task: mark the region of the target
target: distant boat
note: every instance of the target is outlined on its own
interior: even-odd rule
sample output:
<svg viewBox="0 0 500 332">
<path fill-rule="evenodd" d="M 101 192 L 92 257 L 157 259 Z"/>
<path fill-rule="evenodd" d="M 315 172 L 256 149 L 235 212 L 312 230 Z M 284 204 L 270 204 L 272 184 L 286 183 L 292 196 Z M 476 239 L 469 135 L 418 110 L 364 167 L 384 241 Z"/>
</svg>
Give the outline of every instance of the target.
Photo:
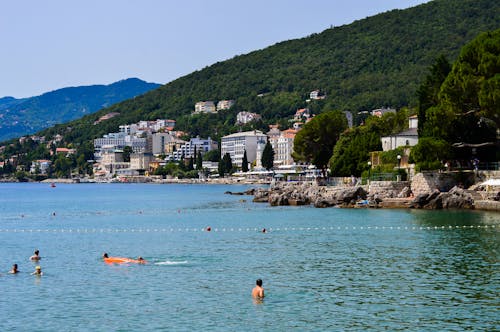
<svg viewBox="0 0 500 332">
<path fill-rule="evenodd" d="M 55 183 L 51 183 L 51 187 L 54 188 L 56 187 Z"/>
</svg>

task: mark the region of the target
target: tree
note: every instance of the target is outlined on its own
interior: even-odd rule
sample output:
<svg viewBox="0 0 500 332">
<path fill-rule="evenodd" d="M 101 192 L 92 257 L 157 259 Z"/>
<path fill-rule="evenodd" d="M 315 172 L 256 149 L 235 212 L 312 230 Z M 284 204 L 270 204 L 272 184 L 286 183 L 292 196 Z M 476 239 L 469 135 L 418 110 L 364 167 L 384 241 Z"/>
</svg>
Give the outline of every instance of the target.
<svg viewBox="0 0 500 332">
<path fill-rule="evenodd" d="M 427 108 L 425 115 L 426 119 L 423 130 L 423 136 L 439 138 L 451 143 L 454 147 L 466 147 L 466 149 L 455 150 L 458 157 L 465 158 L 470 157 L 472 147 L 478 147 L 478 155 L 482 160 L 496 159 L 495 151 L 497 142 L 496 133 L 500 125 L 500 62 L 500 29 L 494 31 L 481 34 L 468 44 L 462 48 L 459 58 L 455 63 L 440 88 L 437 105 Z"/>
<path fill-rule="evenodd" d="M 201 151 L 198 151 L 197 157 L 196 168 L 198 170 L 202 170 L 203 168 L 203 159 Z"/>
<path fill-rule="evenodd" d="M 126 162 L 130 162 L 130 155 L 133 151 L 132 147 L 130 146 L 125 146 L 123 149 L 123 161 Z"/>
<path fill-rule="evenodd" d="M 261 162 L 263 167 L 267 170 L 269 170 L 273 168 L 274 164 L 274 151 L 271 144 L 268 139 L 266 144 L 262 153 Z"/>
<path fill-rule="evenodd" d="M 344 114 L 338 111 L 330 111 L 316 116 L 303 127 L 297 134 L 294 140 L 294 152 L 291 156 L 297 161 L 301 161 L 310 162 L 322 170 L 324 176 L 326 177 L 326 167 L 333 153 L 333 149 L 341 134 L 347 127 L 347 120 Z"/>
<path fill-rule="evenodd" d="M 241 168 L 242 172 L 248 172 L 249 168 L 248 170 L 248 162 L 246 150 L 245 149 L 242 161 L 242 166 Z"/>
<path fill-rule="evenodd" d="M 224 177 L 224 175 L 231 172 L 232 170 L 232 161 L 229 153 L 226 153 L 220 161 L 219 160 L 218 169 L 219 175 L 222 177 Z"/>
<path fill-rule="evenodd" d="M 211 150 L 205 153 L 203 159 L 207 161 L 216 162 L 220 161 L 220 150 L 218 149 L 214 149 L 216 150 Z"/>
<path fill-rule="evenodd" d="M 449 143 L 443 140 L 429 137 L 425 137 L 420 139 L 417 145 L 412 148 L 410 157 L 411 161 L 415 162 L 418 170 L 427 170 L 438 169 L 442 167 L 441 161 L 445 160 L 451 157 L 451 147 Z"/>
<path fill-rule="evenodd" d="M 431 66 L 430 71 L 426 78 L 417 91 L 418 99 L 418 111 L 419 135 L 422 136 L 426 120 L 426 112 L 430 107 L 435 106 L 439 103 L 438 95 L 442 84 L 451 70 L 451 66 L 445 56 L 442 55 L 436 59 L 435 63 Z"/>
<path fill-rule="evenodd" d="M 369 127 L 366 126 L 354 128 L 342 134 L 339 140 L 333 150 L 333 154 L 329 162 L 331 173 L 335 176 L 361 176 L 362 172 L 368 168 L 369 153 L 372 151 L 377 151 L 381 150 L 380 135 L 374 130 Z"/>
<path fill-rule="evenodd" d="M 190 157 L 189 160 L 189 161 L 188 165 L 187 170 L 190 171 L 194 170 L 194 157 Z"/>
</svg>

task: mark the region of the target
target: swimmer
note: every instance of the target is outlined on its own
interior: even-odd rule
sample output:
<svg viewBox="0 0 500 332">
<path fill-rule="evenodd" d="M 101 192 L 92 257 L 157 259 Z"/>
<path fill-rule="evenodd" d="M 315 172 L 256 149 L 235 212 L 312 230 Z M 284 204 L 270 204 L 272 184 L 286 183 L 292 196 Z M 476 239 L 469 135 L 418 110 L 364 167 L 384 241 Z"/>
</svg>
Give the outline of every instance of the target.
<svg viewBox="0 0 500 332">
<path fill-rule="evenodd" d="M 15 274 L 19 273 L 18 269 L 18 265 L 17 264 L 13 264 L 12 268 L 11 269 L 8 273 L 11 274 Z"/>
<path fill-rule="evenodd" d="M 31 275 L 35 275 L 39 276 L 43 275 L 43 273 L 40 266 L 36 266 L 35 270 L 32 274 L 31 272 Z"/>
<path fill-rule="evenodd" d="M 42 258 L 39 255 L 39 251 L 38 249 L 34 251 L 34 256 L 33 254 L 30 258 L 30 260 L 34 261 L 38 261 Z"/>
<path fill-rule="evenodd" d="M 105 259 L 105 258 L 109 258 L 109 257 L 107 253 L 103 253 L 103 254 L 102 258 Z"/>
<path fill-rule="evenodd" d="M 146 264 L 146 260 L 142 257 L 140 255 L 137 259 L 138 263 L 141 264 Z"/>
<path fill-rule="evenodd" d="M 257 279 L 256 282 L 256 286 L 253 288 L 252 293 L 252 297 L 257 299 L 261 299 L 264 298 L 264 289 L 262 286 L 262 281 L 261 279 Z"/>
</svg>

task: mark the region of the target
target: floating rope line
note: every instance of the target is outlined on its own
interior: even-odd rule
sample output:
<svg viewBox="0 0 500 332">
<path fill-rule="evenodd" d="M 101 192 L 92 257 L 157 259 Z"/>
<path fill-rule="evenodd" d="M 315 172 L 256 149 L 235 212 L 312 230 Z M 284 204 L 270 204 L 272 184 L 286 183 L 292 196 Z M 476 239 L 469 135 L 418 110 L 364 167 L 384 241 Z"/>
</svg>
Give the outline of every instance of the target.
<svg viewBox="0 0 500 332">
<path fill-rule="evenodd" d="M 289 227 L 259 228 L 255 227 L 251 228 L 214 228 L 210 227 L 198 228 L 133 228 L 129 229 L 111 228 L 87 228 L 65 229 L 0 229 L 0 233 L 178 233 L 201 232 L 260 232 L 264 233 L 273 232 L 299 232 L 322 231 L 334 231 L 357 230 L 367 231 L 376 230 L 407 230 L 412 231 L 435 230 L 452 230 L 475 229 L 491 229 L 500 228 L 500 225 L 457 225 L 453 226 L 450 225 L 446 226 L 341 226 L 319 227 Z"/>
</svg>

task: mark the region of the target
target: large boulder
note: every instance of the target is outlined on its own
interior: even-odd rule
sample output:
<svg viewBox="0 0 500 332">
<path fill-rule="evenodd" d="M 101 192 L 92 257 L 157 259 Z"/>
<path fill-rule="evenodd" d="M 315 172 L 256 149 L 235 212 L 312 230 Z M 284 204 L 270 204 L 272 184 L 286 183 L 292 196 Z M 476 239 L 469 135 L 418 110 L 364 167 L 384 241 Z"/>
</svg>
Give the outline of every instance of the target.
<svg viewBox="0 0 500 332">
<path fill-rule="evenodd" d="M 474 208 L 474 200 L 471 193 L 461 188 L 455 186 L 445 195 L 443 194 L 442 200 L 443 208 L 451 208 L 470 209 Z"/>
</svg>

